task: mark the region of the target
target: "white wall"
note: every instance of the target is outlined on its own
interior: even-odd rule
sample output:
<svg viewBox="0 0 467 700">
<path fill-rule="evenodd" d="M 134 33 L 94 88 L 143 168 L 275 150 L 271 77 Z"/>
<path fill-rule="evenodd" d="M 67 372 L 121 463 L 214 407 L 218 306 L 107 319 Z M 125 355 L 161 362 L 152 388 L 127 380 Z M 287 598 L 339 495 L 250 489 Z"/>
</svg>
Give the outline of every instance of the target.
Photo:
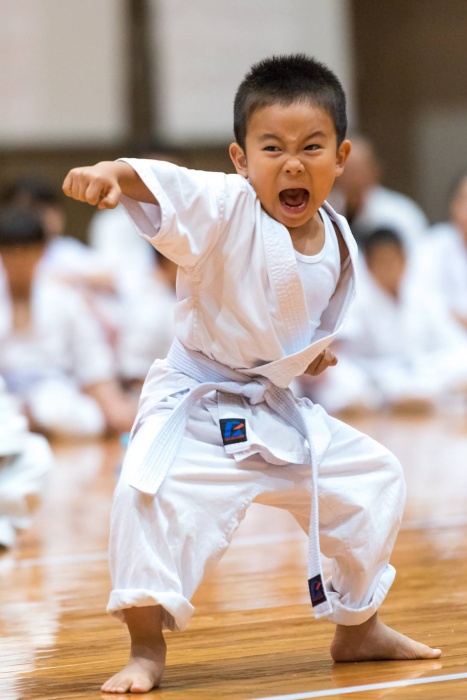
<svg viewBox="0 0 467 700">
<path fill-rule="evenodd" d="M 352 62 L 347 0 L 150 0 L 153 11 L 151 23 L 154 42 L 154 69 L 161 92 L 158 98 L 161 117 L 162 136 L 173 143 L 222 142 L 232 137 L 232 103 L 237 86 L 252 63 L 271 54 L 304 51 L 328 63 L 339 75 L 348 93 L 351 118 L 353 114 Z M 126 89 L 125 0 L 0 0 L 0 146 L 11 146 L 112 143 L 127 136 Z"/>
<path fill-rule="evenodd" d="M 15 146 L 67 142 L 110 142 L 121 137 L 125 131 L 125 111 L 122 97 L 124 88 L 123 13 L 124 6 L 121 0 L 0 0 L 0 145 Z"/>
<path fill-rule="evenodd" d="M 163 108 L 162 133 L 169 141 L 177 142 L 231 139 L 232 133 L 232 108 L 235 91 L 251 64 L 272 54 L 303 52 L 312 55 L 328 64 L 338 75 L 347 91 L 350 117 L 353 121 L 354 110 L 352 77 L 353 71 L 348 0 L 158 0 L 158 37 L 160 72 L 161 102 Z"/>
</svg>

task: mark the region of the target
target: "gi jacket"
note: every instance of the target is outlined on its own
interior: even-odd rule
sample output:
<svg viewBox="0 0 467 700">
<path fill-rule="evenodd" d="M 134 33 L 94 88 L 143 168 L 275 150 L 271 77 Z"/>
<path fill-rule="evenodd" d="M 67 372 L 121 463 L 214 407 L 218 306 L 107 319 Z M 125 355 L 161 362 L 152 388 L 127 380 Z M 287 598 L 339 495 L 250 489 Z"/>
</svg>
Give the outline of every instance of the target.
<svg viewBox="0 0 467 700">
<path fill-rule="evenodd" d="M 175 334 L 185 347 L 250 376 L 262 375 L 278 386 L 287 387 L 330 344 L 347 318 L 357 289 L 355 276 L 357 248 L 346 221 L 325 202 L 322 209 L 338 227 L 349 250 L 349 261 L 343 268 L 335 291 L 312 338 L 305 299 L 290 235 L 286 228 L 263 210 L 252 186 L 242 176 L 190 170 L 163 161 L 124 159 L 133 167 L 161 206 L 140 203 L 123 196 L 122 201 L 142 236 L 179 266 L 175 320 Z"/>
</svg>

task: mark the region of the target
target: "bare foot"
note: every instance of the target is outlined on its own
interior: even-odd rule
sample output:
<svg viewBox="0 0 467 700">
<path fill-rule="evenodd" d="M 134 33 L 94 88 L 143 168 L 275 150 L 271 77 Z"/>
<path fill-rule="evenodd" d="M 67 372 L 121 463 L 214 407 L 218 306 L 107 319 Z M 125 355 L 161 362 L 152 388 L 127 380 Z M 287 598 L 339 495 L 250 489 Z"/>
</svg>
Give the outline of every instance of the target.
<svg viewBox="0 0 467 700">
<path fill-rule="evenodd" d="M 362 625 L 348 626 L 338 625 L 330 650 L 333 660 L 337 662 L 346 662 L 380 660 L 400 660 L 433 659 L 440 657 L 442 653 L 440 649 L 433 649 L 423 644 L 417 642 L 399 633 L 382 623 L 376 614 Z"/>
<path fill-rule="evenodd" d="M 162 632 L 160 607 L 146 607 L 144 608 L 131 608 L 125 611 L 125 618 L 129 629 L 131 640 L 130 660 L 126 666 L 102 685 L 101 690 L 107 693 L 146 693 L 160 684 L 165 668 L 166 646 Z"/>
</svg>

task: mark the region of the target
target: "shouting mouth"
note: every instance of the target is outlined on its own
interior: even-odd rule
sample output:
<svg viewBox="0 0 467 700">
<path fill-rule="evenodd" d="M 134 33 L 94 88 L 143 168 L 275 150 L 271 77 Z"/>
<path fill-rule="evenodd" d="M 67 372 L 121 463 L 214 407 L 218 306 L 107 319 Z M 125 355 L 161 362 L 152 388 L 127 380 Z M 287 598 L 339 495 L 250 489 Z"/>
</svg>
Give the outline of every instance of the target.
<svg viewBox="0 0 467 700">
<path fill-rule="evenodd" d="M 303 188 L 291 188 L 283 190 L 279 193 L 279 197 L 281 204 L 283 210 L 290 214 L 299 214 L 306 210 L 309 199 L 309 192 Z"/>
</svg>

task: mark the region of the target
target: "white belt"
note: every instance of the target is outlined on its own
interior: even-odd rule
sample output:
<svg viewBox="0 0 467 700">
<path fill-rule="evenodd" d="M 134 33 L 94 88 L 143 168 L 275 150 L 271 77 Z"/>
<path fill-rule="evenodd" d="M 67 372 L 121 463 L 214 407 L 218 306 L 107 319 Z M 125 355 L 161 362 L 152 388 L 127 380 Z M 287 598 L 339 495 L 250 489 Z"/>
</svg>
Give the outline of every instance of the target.
<svg viewBox="0 0 467 700">
<path fill-rule="evenodd" d="M 200 383 L 182 398 L 154 440 L 130 483 L 137 490 L 152 495 L 156 494 L 177 454 L 190 413 L 196 402 L 213 390 L 247 397 L 251 404 L 266 402 L 268 406 L 305 437 L 309 445 L 312 479 L 311 512 L 309 534 L 308 567 L 308 583 L 315 617 L 323 617 L 332 613 L 332 607 L 327 599 L 322 572 L 319 542 L 318 488 L 318 461 L 311 436 L 305 420 L 293 397 L 289 391 L 278 387 L 265 377 L 250 378 L 240 372 L 232 370 L 200 353 L 186 349 L 179 341 L 175 339 L 167 357 L 168 363 L 174 368 Z"/>
</svg>

